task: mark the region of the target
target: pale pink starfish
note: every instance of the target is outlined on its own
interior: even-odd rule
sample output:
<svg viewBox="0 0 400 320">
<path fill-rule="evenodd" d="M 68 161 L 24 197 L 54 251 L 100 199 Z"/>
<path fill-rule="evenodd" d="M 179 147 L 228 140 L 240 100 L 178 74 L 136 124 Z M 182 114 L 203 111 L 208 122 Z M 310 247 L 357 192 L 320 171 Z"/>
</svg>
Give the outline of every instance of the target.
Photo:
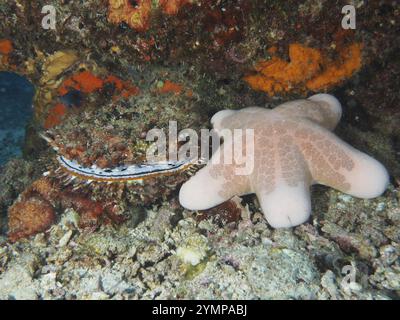
<svg viewBox="0 0 400 320">
<path fill-rule="evenodd" d="M 310 186 L 317 183 L 329 186 L 356 197 L 371 198 L 381 195 L 388 185 L 389 177 L 383 165 L 368 155 L 357 150 L 343 141 L 331 132 L 339 122 L 342 112 L 340 102 L 334 97 L 327 94 L 317 94 L 307 99 L 288 102 L 281 105 L 272 110 L 256 107 L 246 108 L 238 111 L 226 110 L 217 113 L 210 121 L 217 132 L 222 132 L 222 129 L 254 129 L 254 146 L 253 150 L 254 170 L 248 175 L 237 175 L 237 169 L 243 166 L 235 161 L 231 164 L 215 164 L 211 161 L 184 184 L 180 190 L 179 199 L 183 207 L 193 210 L 204 210 L 215 206 L 237 195 L 255 193 L 267 220 L 272 227 L 291 227 L 308 221 L 311 212 L 310 197 Z M 212 157 L 222 157 L 227 148 L 233 149 L 238 141 L 224 137 L 225 141 Z"/>
</svg>

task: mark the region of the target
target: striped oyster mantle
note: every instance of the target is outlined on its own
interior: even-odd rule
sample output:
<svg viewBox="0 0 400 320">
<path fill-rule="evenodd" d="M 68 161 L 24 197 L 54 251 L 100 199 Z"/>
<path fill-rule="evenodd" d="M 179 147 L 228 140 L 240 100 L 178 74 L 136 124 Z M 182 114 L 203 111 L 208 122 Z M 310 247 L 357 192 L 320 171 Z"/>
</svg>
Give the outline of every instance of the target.
<svg viewBox="0 0 400 320">
<path fill-rule="evenodd" d="M 113 168 L 101 168 L 94 164 L 91 166 L 84 166 L 74 160 L 71 160 L 62 155 L 58 154 L 56 158 L 59 166 L 55 172 L 60 173 L 69 177 L 68 182 L 71 182 L 76 179 L 82 180 L 89 184 L 93 182 L 105 182 L 109 183 L 118 182 L 127 182 L 134 181 L 139 182 L 143 179 L 170 175 L 183 171 L 187 171 L 191 174 L 191 169 L 198 165 L 202 162 L 194 159 L 188 159 L 170 162 L 166 161 L 151 163 L 133 164 L 117 166 Z M 48 142 L 57 153 L 59 148 L 53 139 L 44 134 L 40 134 L 41 137 Z M 47 176 L 52 173 L 49 170 L 42 175 Z"/>
<path fill-rule="evenodd" d="M 78 177 L 82 179 L 90 181 L 109 182 L 119 182 L 143 179 L 143 178 L 156 176 L 162 174 L 170 174 L 187 169 L 194 163 L 189 161 L 183 161 L 148 164 L 138 164 L 123 166 L 107 169 L 100 168 L 95 165 L 88 167 L 84 167 L 79 164 L 76 161 L 67 159 L 62 156 L 57 156 L 57 161 L 59 162 L 61 169 L 65 171 L 73 177 Z"/>
</svg>

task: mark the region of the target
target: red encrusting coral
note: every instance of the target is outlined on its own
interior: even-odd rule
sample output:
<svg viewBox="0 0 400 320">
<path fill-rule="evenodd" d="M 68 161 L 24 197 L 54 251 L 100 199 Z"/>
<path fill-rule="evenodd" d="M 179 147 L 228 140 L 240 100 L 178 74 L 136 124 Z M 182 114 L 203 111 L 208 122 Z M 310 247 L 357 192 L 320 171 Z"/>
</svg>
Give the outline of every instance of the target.
<svg viewBox="0 0 400 320">
<path fill-rule="evenodd" d="M 113 100 L 117 100 L 121 98 L 128 98 L 139 93 L 139 88 L 134 85 L 129 81 L 125 81 L 113 75 L 109 75 L 105 78 L 95 75 L 89 71 L 82 71 L 64 80 L 56 91 L 59 96 L 63 96 L 67 94 L 72 90 L 77 90 L 85 94 L 91 94 L 99 91 L 107 85 L 112 84 L 115 88 L 112 98 Z M 44 122 L 44 128 L 49 129 L 61 123 L 63 119 L 68 112 L 68 108 L 62 103 L 59 103 L 49 109 L 47 116 Z"/>
<path fill-rule="evenodd" d="M 94 75 L 88 71 L 84 71 L 77 74 L 65 80 L 59 88 L 58 91 L 60 95 L 64 95 L 68 93 L 72 89 L 80 90 L 85 93 L 91 93 L 103 87 L 104 83 L 102 79 Z"/>
<path fill-rule="evenodd" d="M 128 98 L 131 96 L 137 95 L 139 92 L 139 88 L 135 86 L 131 83 L 128 81 L 123 81 L 117 77 L 112 75 L 110 75 L 104 80 L 104 84 L 113 84 L 118 92 L 120 93 L 118 94 L 113 96 L 114 101 L 115 100 L 119 98 L 119 97 Z"/>
<path fill-rule="evenodd" d="M 14 50 L 13 45 L 11 41 L 7 39 L 1 39 L 0 42 L 0 63 L 6 65 L 8 64 L 8 57 L 10 53 Z"/>
<path fill-rule="evenodd" d="M 45 129 L 49 129 L 61 123 L 62 120 L 67 112 L 67 108 L 64 104 L 58 103 L 60 104 L 57 104 L 49 110 L 48 115 L 45 121 L 44 126 Z"/>
<path fill-rule="evenodd" d="M 56 214 L 55 216 L 54 208 L 46 201 L 40 198 L 32 197 L 24 201 L 18 202 L 9 208 L 9 231 L 8 236 L 10 241 L 14 242 L 19 240 L 47 230 L 51 226 L 55 220 Z"/>
<path fill-rule="evenodd" d="M 169 80 L 166 80 L 163 84 L 158 90 L 158 92 L 163 94 L 166 93 L 171 93 L 178 94 L 182 93 L 183 89 L 183 86 L 180 84 L 173 82 Z"/>
<path fill-rule="evenodd" d="M 54 222 L 56 218 L 55 211 L 53 205 L 53 199 L 57 198 L 58 194 L 58 190 L 54 188 L 54 186 L 49 179 L 43 178 L 36 181 L 22 193 L 20 197 L 8 210 L 8 236 L 11 242 L 19 241 L 19 239 L 28 237 L 47 230 Z"/>
<path fill-rule="evenodd" d="M 6 55 L 10 54 L 13 50 L 13 45 L 11 41 L 7 39 L 4 39 L 0 40 L 0 54 L 5 55 Z"/>
<path fill-rule="evenodd" d="M 89 194 L 73 191 L 71 187 L 63 187 L 56 180 L 46 177 L 42 177 L 36 181 L 22 193 L 20 197 L 8 210 L 9 228 L 8 238 L 13 242 L 36 234 L 48 230 L 56 220 L 56 208 L 63 210 L 69 208 L 73 208 L 79 215 L 79 220 L 78 224 L 79 228 L 93 230 L 103 223 L 110 223 L 119 224 L 125 221 L 125 216 L 119 214 L 119 208 L 112 202 L 100 201 L 92 200 Z"/>
<path fill-rule="evenodd" d="M 64 81 L 58 89 L 58 93 L 62 96 L 68 93 L 72 89 L 78 90 L 84 93 L 92 93 L 101 89 L 107 84 L 114 84 L 117 92 L 114 96 L 116 99 L 118 96 L 127 97 L 138 94 L 140 90 L 129 81 L 124 81 L 117 77 L 113 75 L 109 75 L 104 79 L 100 77 L 95 75 L 89 71 L 83 71 L 72 76 Z"/>
</svg>

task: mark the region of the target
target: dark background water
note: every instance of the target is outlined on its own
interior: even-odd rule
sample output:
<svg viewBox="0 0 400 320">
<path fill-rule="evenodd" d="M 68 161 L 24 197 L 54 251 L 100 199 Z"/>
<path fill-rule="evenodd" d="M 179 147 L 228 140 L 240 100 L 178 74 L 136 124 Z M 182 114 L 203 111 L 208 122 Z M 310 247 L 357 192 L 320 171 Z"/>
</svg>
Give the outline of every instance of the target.
<svg viewBox="0 0 400 320">
<path fill-rule="evenodd" d="M 28 80 L 14 73 L 8 72 L 0 72 L 0 167 L 11 158 L 21 156 L 22 152 L 21 148 L 24 140 L 25 132 L 25 128 L 27 123 L 33 114 L 32 100 L 34 95 L 34 87 Z"/>
</svg>

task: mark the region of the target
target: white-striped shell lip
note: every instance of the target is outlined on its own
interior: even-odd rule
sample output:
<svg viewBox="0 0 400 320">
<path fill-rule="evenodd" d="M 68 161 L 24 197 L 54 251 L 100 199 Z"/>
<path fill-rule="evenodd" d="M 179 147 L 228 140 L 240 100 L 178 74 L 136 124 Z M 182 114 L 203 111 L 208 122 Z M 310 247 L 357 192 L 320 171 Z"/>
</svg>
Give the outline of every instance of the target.
<svg viewBox="0 0 400 320">
<path fill-rule="evenodd" d="M 190 161 L 183 161 L 148 164 L 139 164 L 123 166 L 119 166 L 114 168 L 100 168 L 94 164 L 90 167 L 84 167 L 74 160 L 70 160 L 62 156 L 58 156 L 57 159 L 61 166 L 65 168 L 69 171 L 76 174 L 88 177 L 114 179 L 139 178 L 147 175 L 166 172 L 172 172 L 177 171 L 188 164 Z"/>
<path fill-rule="evenodd" d="M 203 164 L 202 160 L 188 159 L 178 161 L 136 164 L 118 166 L 113 168 L 101 168 L 94 164 L 89 167 L 86 167 L 80 164 L 75 160 L 71 160 L 59 154 L 57 156 L 57 160 L 61 167 L 71 174 L 82 177 L 88 180 L 119 180 L 139 179 L 158 174 L 166 174 L 175 172 L 183 169 L 192 164 Z M 45 132 L 48 134 L 41 133 L 40 136 L 48 142 L 56 152 L 60 149 L 56 144 L 50 132 Z"/>
</svg>

